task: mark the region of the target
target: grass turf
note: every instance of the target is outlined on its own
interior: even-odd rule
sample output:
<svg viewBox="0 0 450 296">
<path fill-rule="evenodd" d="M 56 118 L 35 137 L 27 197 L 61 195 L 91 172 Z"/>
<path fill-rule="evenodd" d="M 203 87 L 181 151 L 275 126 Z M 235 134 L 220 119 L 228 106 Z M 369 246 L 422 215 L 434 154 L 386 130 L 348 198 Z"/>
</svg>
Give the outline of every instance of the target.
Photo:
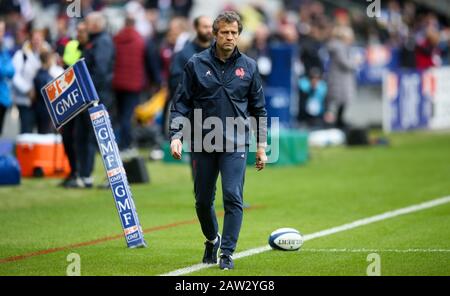
<svg viewBox="0 0 450 296">
<path fill-rule="evenodd" d="M 270 166 L 260 173 L 248 166 L 244 198 L 253 208 L 245 213 L 237 252 L 265 245 L 270 232 L 279 227 L 295 227 L 305 234 L 311 233 L 391 210 L 404 207 L 450 194 L 448 177 L 450 173 L 450 133 L 416 133 L 390 135 L 391 147 L 349 148 L 344 147 L 312 150 L 310 162 L 300 167 L 282 167 Z M 186 165 L 171 165 L 155 162 L 147 164 L 153 182 L 148 185 L 133 185 L 132 190 L 140 219 L 144 229 L 181 222 L 178 226 L 147 232 L 146 237 L 149 247 L 145 249 L 127 250 L 123 237 L 91 245 L 67 249 L 0 264 L 0 275 L 65 275 L 68 264 L 66 256 L 74 251 L 81 256 L 81 275 L 156 275 L 198 263 L 203 253 L 203 238 L 195 216 L 190 170 Z M 369 252 L 313 252 L 307 250 L 340 248 L 353 249 L 378 249 L 381 257 L 381 271 L 383 275 L 450 275 L 450 252 L 422 252 L 400 253 L 382 251 L 388 249 L 450 249 L 450 203 L 433 208 L 390 219 L 306 242 L 299 252 L 272 251 L 236 260 L 236 270 L 224 272 L 214 267 L 196 272 L 191 275 L 365 275 L 368 263 L 366 259 Z M 109 190 L 67 190 L 57 187 L 58 179 L 25 179 L 20 187 L 0 187 L 0 259 L 94 240 L 121 234 L 121 226 Z M 96 175 L 98 183 L 103 180 L 104 172 L 97 158 Z M 222 205 L 219 181 L 216 208 L 221 211 Z"/>
</svg>

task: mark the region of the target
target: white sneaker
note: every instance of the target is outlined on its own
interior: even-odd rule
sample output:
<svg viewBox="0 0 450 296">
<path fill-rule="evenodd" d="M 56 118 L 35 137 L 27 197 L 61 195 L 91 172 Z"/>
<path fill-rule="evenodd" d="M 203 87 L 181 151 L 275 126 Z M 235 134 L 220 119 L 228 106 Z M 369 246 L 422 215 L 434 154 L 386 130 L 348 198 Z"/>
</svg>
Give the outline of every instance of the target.
<svg viewBox="0 0 450 296">
<path fill-rule="evenodd" d="M 94 181 L 93 177 L 81 177 L 81 180 L 84 186 L 84 188 L 92 188 L 93 186 Z"/>
</svg>

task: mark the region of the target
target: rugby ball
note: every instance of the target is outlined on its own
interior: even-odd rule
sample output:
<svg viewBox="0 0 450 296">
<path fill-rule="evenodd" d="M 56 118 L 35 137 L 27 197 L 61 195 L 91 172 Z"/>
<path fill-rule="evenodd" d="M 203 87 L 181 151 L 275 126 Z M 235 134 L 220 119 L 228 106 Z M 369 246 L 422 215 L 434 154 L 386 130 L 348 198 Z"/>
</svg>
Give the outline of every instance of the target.
<svg viewBox="0 0 450 296">
<path fill-rule="evenodd" d="M 303 244 L 303 238 L 301 234 L 298 230 L 291 228 L 281 228 L 272 232 L 269 237 L 269 244 L 273 249 L 277 250 L 290 251 L 294 251 L 299 249 Z"/>
</svg>

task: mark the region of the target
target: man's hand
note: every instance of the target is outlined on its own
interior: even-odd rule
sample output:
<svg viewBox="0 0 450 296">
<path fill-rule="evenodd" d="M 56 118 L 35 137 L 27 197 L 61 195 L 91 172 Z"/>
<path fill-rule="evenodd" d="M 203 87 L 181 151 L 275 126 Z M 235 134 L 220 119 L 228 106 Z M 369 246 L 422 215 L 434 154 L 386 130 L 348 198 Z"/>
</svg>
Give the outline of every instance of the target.
<svg viewBox="0 0 450 296">
<path fill-rule="evenodd" d="M 256 156 L 256 162 L 255 166 L 258 171 L 262 170 L 265 166 L 265 164 L 267 161 L 267 157 L 265 152 L 265 148 L 260 147 L 260 148 L 257 149 Z"/>
<path fill-rule="evenodd" d="M 176 139 L 172 140 L 170 145 L 171 151 L 171 153 L 174 159 L 180 160 L 182 156 L 182 143 L 180 139 Z"/>
</svg>

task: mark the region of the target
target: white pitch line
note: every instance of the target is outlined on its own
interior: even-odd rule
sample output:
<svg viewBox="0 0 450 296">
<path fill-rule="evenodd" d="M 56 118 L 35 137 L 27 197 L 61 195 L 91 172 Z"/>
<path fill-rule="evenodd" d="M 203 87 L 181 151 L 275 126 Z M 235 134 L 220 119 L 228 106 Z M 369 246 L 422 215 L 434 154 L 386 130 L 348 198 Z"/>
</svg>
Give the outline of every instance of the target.
<svg viewBox="0 0 450 296">
<path fill-rule="evenodd" d="M 440 198 L 418 204 L 383 213 L 378 215 L 358 220 L 339 226 L 327 229 L 306 235 L 302 238 L 306 241 L 345 231 L 373 223 L 399 216 L 423 210 L 445 204 L 450 202 L 450 196 Z M 197 264 L 188 267 L 175 270 L 161 275 L 162 276 L 179 276 L 215 266 L 211 264 Z M 254 255 L 271 250 L 271 246 L 266 245 L 234 254 L 232 258 L 237 259 Z"/>
<path fill-rule="evenodd" d="M 302 252 L 333 253 L 381 253 L 385 252 L 398 253 L 450 253 L 450 249 L 430 249 L 432 248 L 424 249 L 411 249 L 413 248 L 405 249 L 368 249 L 364 248 L 358 249 L 335 249 L 331 248 L 329 249 L 301 249 Z"/>
</svg>

